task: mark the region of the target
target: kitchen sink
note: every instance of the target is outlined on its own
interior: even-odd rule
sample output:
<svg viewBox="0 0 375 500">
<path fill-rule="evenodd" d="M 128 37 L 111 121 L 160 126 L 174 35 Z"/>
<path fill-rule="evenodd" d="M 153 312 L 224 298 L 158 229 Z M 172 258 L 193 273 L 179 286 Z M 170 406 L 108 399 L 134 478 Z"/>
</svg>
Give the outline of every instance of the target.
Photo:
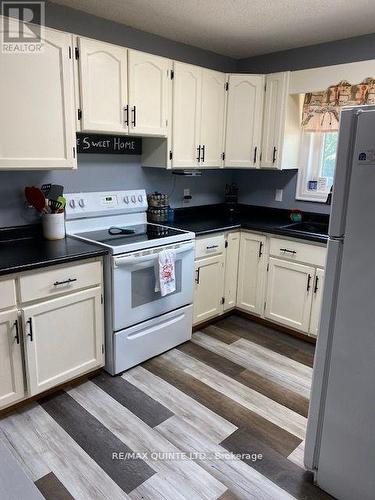
<svg viewBox="0 0 375 500">
<path fill-rule="evenodd" d="M 307 222 L 298 222 L 290 224 L 283 226 L 283 228 L 294 231 L 312 233 L 323 234 L 328 235 L 328 225 L 327 223 L 319 222 L 309 222 L 305 221 Z"/>
</svg>

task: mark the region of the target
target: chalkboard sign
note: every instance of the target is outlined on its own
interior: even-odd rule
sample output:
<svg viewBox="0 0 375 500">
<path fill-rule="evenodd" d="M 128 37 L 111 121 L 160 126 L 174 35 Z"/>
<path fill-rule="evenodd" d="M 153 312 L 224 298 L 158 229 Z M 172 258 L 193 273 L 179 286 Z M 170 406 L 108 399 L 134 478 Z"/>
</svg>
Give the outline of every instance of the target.
<svg viewBox="0 0 375 500">
<path fill-rule="evenodd" d="M 140 155 L 142 152 L 142 139 L 138 137 L 121 136 L 98 134 L 90 134 L 78 133 L 76 138 L 77 144 L 77 153 L 111 154 Z"/>
</svg>

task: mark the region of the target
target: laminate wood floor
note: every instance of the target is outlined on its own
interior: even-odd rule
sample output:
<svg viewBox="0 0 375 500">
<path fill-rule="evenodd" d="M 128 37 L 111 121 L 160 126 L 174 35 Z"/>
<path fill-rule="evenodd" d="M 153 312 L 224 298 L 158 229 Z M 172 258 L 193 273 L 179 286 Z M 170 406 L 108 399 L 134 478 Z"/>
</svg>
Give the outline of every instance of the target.
<svg viewBox="0 0 375 500">
<path fill-rule="evenodd" d="M 114 378 L 104 372 L 77 386 L 73 386 L 24 407 L 0 420 L 0 442 L 10 450 L 28 476 L 47 500 L 88 499 L 148 499 L 152 500 L 247 499 L 278 500 L 294 498 L 303 500 L 332 498 L 313 484 L 312 475 L 303 468 L 303 454 L 314 351 L 314 346 L 305 342 L 233 314 L 193 334 L 192 340 Z"/>
</svg>

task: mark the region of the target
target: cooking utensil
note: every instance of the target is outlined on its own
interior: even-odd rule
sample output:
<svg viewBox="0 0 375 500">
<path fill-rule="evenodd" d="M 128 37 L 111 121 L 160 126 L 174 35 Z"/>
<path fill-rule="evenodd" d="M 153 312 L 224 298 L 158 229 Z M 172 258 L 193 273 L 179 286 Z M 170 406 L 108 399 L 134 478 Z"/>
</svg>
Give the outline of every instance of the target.
<svg viewBox="0 0 375 500">
<path fill-rule="evenodd" d="M 43 193 L 39 188 L 33 187 L 25 187 L 25 195 L 28 202 L 31 205 L 35 208 L 40 212 L 45 212 L 46 206 L 46 199 Z"/>
<path fill-rule="evenodd" d="M 62 185 L 52 184 L 49 190 L 48 195 L 48 199 L 51 199 L 57 201 L 59 197 L 63 195 L 64 188 Z"/>
<path fill-rule="evenodd" d="M 50 209 L 52 214 L 54 214 L 58 212 L 61 208 L 62 207 L 62 203 L 59 201 L 51 199 L 48 200 L 48 205 Z"/>
<path fill-rule="evenodd" d="M 42 191 L 46 198 L 48 198 L 48 195 L 51 187 L 51 183 L 46 183 L 48 184 L 43 184 L 41 187 L 41 191 Z"/>
<path fill-rule="evenodd" d="M 66 204 L 66 200 L 63 196 L 59 196 L 57 200 L 57 201 L 61 203 L 61 208 L 60 206 L 59 212 L 63 211 L 65 208 Z"/>
</svg>

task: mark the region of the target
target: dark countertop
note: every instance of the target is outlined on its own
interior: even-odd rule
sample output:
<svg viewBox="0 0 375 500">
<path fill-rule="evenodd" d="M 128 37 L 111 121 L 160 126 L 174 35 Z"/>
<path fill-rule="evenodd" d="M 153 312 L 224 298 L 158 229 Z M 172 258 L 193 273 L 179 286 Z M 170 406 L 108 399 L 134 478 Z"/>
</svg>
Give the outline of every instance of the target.
<svg viewBox="0 0 375 500">
<path fill-rule="evenodd" d="M 329 216 L 322 214 L 316 214 L 308 212 L 303 213 L 303 220 L 320 224 L 322 228 L 322 232 L 316 232 L 298 231 L 285 227 L 293 223 L 289 218 L 290 210 L 279 209 L 241 205 L 238 206 L 234 212 L 230 213 L 227 207 L 223 205 L 213 205 L 180 209 L 175 209 L 175 218 L 174 222 L 165 224 L 177 228 L 192 231 L 198 236 L 241 228 L 261 232 L 286 236 L 323 243 L 326 243 L 328 238 L 328 226 Z"/>
<path fill-rule="evenodd" d="M 0 275 L 13 273 L 70 262 L 78 260 L 106 255 L 108 250 L 98 245 L 88 243 L 68 236 L 64 239 L 60 240 L 52 241 L 45 240 L 41 234 L 39 226 L 21 226 L 16 228 L 12 228 L 0 229 Z"/>
</svg>

